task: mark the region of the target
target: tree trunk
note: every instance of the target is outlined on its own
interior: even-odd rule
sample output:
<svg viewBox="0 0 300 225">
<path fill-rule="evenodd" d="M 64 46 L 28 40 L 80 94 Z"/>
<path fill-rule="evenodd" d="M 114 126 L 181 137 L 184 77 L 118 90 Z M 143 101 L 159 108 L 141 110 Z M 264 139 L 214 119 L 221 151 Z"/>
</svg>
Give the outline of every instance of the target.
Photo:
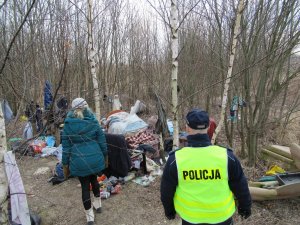
<svg viewBox="0 0 300 225">
<path fill-rule="evenodd" d="M 241 156 L 243 159 L 246 155 L 245 150 L 245 140 L 244 129 L 244 125 L 245 121 L 244 120 L 244 116 L 245 110 L 243 108 L 242 106 L 240 114 L 241 116 L 240 123 L 239 123 L 238 122 L 237 128 L 238 126 L 240 124 L 239 134 L 240 134 L 241 144 Z"/>
<path fill-rule="evenodd" d="M 8 216 L 7 207 L 8 201 L 6 200 L 7 198 L 7 194 L 8 186 L 4 163 L 4 153 L 5 153 L 7 149 L 6 136 L 5 123 L 4 116 L 2 110 L 2 106 L 0 102 L 0 205 L 0 223 L 1 225 L 8 224 Z"/>
<path fill-rule="evenodd" d="M 172 38 L 171 42 L 172 62 L 171 82 L 172 98 L 172 103 L 173 125 L 174 131 L 173 136 L 173 149 L 175 149 L 179 147 L 179 136 L 178 115 L 178 96 L 177 89 L 178 83 L 177 79 L 178 75 L 178 17 L 177 0 L 171 0 L 171 15 L 170 13 L 171 21 L 171 34 Z"/>
<path fill-rule="evenodd" d="M 233 64 L 235 58 L 235 54 L 237 45 L 237 40 L 238 32 L 240 28 L 240 25 L 242 13 L 245 7 L 245 5 L 244 0 L 239 0 L 237 11 L 237 14 L 235 23 L 233 37 L 232 41 L 231 50 L 227 75 L 225 83 L 223 95 L 221 112 L 220 116 L 220 120 L 212 139 L 212 143 L 214 144 L 216 140 L 217 136 L 221 129 L 224 122 L 225 112 L 228 98 L 227 97 L 229 86 L 231 79 Z"/>
<path fill-rule="evenodd" d="M 248 133 L 247 144 L 248 142 L 248 158 L 249 164 L 250 166 L 254 166 L 256 161 L 256 157 L 257 143 L 257 131 L 253 130 L 255 129 L 255 127 L 253 127 L 254 129 L 250 129 Z"/>
<path fill-rule="evenodd" d="M 90 66 L 91 73 L 92 77 L 94 98 L 95 104 L 95 111 L 97 120 L 100 121 L 101 117 L 100 110 L 100 97 L 99 86 L 96 71 L 96 60 L 95 62 L 96 53 L 94 49 L 93 43 L 92 24 L 92 7 L 93 3 L 92 0 L 88 0 L 88 58 Z"/>
</svg>

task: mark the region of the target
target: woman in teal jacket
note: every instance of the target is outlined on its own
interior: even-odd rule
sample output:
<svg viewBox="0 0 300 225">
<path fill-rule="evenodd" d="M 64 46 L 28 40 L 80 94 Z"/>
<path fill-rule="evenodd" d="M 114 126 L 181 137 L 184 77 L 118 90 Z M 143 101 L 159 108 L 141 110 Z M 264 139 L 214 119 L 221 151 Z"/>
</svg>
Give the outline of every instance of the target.
<svg viewBox="0 0 300 225">
<path fill-rule="evenodd" d="M 75 98 L 72 103 L 72 110 L 67 115 L 67 117 L 64 122 L 64 128 L 62 138 L 62 145 L 63 149 L 62 162 L 64 166 L 65 176 L 68 176 L 67 171 L 70 170 L 70 175 L 78 177 L 82 188 L 82 199 L 85 210 L 88 225 L 94 224 L 94 215 L 90 195 L 90 183 L 96 200 L 92 203 L 97 212 L 101 212 L 101 201 L 99 185 L 97 178 L 97 174 L 101 173 L 101 171 L 105 169 L 107 158 L 107 146 L 105 136 L 100 125 L 94 115 L 88 107 L 88 105 L 84 99 L 80 98 Z"/>
</svg>

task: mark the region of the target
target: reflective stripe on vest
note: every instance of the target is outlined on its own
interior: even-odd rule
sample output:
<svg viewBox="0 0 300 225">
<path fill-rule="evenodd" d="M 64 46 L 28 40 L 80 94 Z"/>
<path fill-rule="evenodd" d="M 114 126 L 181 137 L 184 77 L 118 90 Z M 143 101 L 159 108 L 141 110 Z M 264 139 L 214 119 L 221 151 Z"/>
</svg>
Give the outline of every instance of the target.
<svg viewBox="0 0 300 225">
<path fill-rule="evenodd" d="M 174 198 L 174 203 L 176 211 L 180 216 L 183 219 L 191 223 L 219 223 L 224 221 L 231 217 L 235 211 L 235 204 L 234 197 L 228 185 L 228 165 L 227 149 L 217 146 L 209 146 L 207 147 L 196 148 L 186 147 L 175 152 L 176 161 L 178 173 L 178 184 Z"/>
</svg>

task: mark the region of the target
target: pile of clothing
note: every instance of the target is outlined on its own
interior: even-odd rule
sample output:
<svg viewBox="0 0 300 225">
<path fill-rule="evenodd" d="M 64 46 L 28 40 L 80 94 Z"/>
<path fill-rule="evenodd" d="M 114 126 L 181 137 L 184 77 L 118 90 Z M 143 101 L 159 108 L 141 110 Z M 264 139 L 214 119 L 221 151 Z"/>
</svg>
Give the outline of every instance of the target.
<svg viewBox="0 0 300 225">
<path fill-rule="evenodd" d="M 130 149 L 135 149 L 141 144 L 147 144 L 152 146 L 158 148 L 159 139 L 158 135 L 154 134 L 152 131 L 148 130 L 143 130 L 132 136 L 126 137 L 126 140 Z"/>
</svg>

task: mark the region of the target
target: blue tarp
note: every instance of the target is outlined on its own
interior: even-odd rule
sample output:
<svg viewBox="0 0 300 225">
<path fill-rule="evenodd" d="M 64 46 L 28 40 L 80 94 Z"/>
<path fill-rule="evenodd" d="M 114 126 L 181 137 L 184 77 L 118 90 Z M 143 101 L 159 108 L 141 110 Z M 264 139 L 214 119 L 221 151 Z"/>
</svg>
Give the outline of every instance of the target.
<svg viewBox="0 0 300 225">
<path fill-rule="evenodd" d="M 44 106 L 46 110 L 49 109 L 53 99 L 52 94 L 52 89 L 51 84 L 48 80 L 45 82 L 44 91 Z"/>
</svg>

